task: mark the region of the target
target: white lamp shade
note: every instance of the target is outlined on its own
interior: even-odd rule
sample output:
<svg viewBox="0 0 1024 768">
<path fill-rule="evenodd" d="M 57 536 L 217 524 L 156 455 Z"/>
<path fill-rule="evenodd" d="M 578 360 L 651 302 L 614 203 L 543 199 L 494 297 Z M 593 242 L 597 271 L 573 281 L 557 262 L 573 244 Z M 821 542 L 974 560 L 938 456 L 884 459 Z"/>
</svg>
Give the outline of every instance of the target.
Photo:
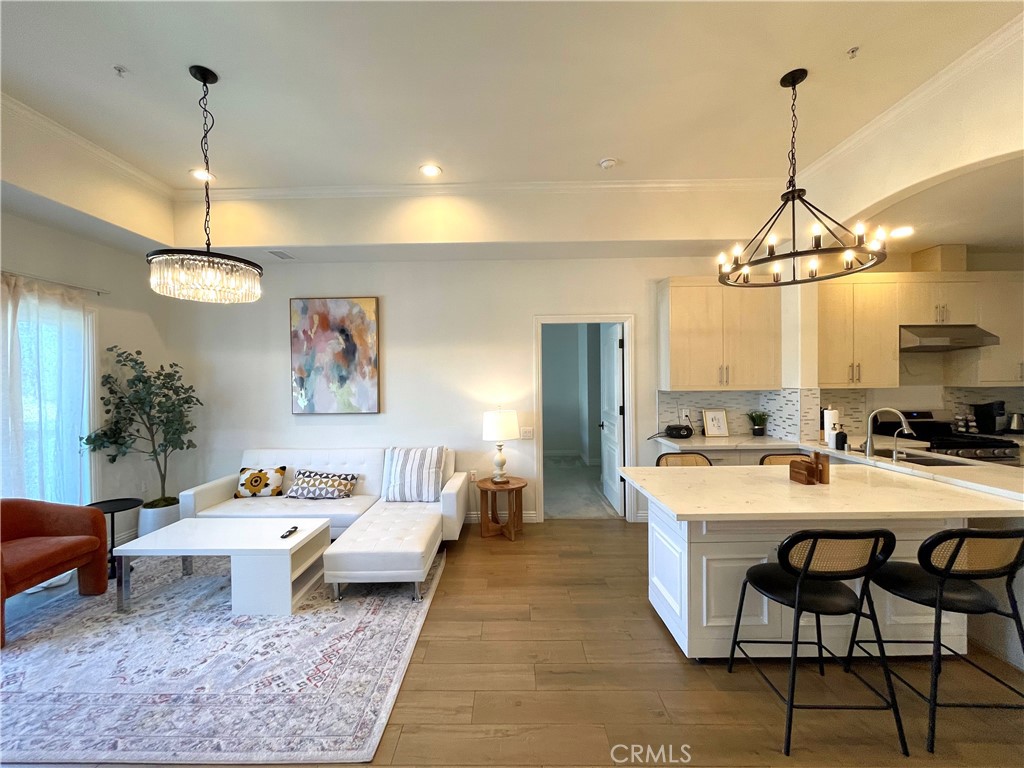
<svg viewBox="0 0 1024 768">
<path fill-rule="evenodd" d="M 518 439 L 520 435 L 517 414 L 515 410 L 500 410 L 486 411 L 483 415 L 483 424 L 482 439 L 487 441 L 496 442 Z"/>
</svg>

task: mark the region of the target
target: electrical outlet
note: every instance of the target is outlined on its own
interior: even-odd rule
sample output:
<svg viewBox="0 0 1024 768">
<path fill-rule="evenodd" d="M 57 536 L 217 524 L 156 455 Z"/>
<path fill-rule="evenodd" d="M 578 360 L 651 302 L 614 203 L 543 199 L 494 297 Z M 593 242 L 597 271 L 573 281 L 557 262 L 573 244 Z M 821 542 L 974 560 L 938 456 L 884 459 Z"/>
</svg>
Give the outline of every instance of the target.
<svg viewBox="0 0 1024 768">
<path fill-rule="evenodd" d="M 474 470 L 468 470 L 468 478 L 470 482 L 476 482 L 477 478 L 477 472 L 474 468 Z"/>
<path fill-rule="evenodd" d="M 690 416 L 690 409 L 686 408 L 681 408 L 683 409 L 679 409 L 679 415 L 682 420 L 689 420 Z"/>
<path fill-rule="evenodd" d="M 526 440 L 530 440 L 534 439 L 534 427 L 520 427 L 520 439 Z"/>
</svg>

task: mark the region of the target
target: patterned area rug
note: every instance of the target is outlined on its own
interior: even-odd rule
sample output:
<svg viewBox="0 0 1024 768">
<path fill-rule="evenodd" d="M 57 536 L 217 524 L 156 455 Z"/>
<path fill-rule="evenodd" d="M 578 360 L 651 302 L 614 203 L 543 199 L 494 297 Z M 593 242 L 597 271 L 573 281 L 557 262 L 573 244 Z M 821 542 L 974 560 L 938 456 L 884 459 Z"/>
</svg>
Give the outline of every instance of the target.
<svg viewBox="0 0 1024 768">
<path fill-rule="evenodd" d="M 412 602 L 410 584 L 350 585 L 341 603 L 332 603 L 326 585 L 311 594 L 291 617 L 231 615 L 228 558 L 194 558 L 194 575 L 182 577 L 179 557 L 136 559 L 132 582 L 132 614 L 116 614 L 114 587 L 97 599 L 64 594 L 31 616 L 7 627 L 8 644 L 0 656 L 0 761 L 5 762 L 260 763 L 361 762 L 373 759 L 444 565 L 443 551 L 434 562 L 421 604 Z"/>
</svg>

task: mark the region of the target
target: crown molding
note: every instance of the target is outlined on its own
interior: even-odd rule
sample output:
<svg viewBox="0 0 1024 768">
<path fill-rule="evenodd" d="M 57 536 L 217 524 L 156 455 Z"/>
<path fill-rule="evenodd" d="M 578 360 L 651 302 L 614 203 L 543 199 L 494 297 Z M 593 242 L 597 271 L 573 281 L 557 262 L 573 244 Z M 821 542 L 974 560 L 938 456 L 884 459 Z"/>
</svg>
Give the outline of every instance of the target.
<svg viewBox="0 0 1024 768">
<path fill-rule="evenodd" d="M 972 77 L 974 71 L 1012 46 L 1024 41 L 1024 14 L 1020 14 L 994 33 L 958 58 L 906 96 L 808 165 L 802 174 L 804 178 L 826 171 L 829 165 L 844 156 L 873 141 L 877 135 L 891 127 L 923 104 L 932 100 L 961 80 Z"/>
<path fill-rule="evenodd" d="M 5 93 L 0 93 L 0 106 L 4 120 L 16 119 L 28 125 L 30 129 L 44 132 L 58 140 L 74 146 L 88 154 L 119 175 L 169 200 L 173 198 L 174 190 L 171 186 L 140 170 L 123 159 L 104 149 L 43 114 Z"/>
<path fill-rule="evenodd" d="M 647 192 L 768 191 L 777 190 L 783 182 L 779 179 L 735 179 L 645 180 L 604 182 L 580 181 L 544 182 L 419 184 L 397 185 L 235 189 L 211 189 L 211 200 L 220 201 L 334 199 L 341 198 L 397 198 L 443 196 L 472 196 L 506 194 L 575 194 L 617 192 Z M 191 202 L 203 200 L 203 193 L 197 190 L 179 189 L 174 192 L 174 201 Z"/>
</svg>

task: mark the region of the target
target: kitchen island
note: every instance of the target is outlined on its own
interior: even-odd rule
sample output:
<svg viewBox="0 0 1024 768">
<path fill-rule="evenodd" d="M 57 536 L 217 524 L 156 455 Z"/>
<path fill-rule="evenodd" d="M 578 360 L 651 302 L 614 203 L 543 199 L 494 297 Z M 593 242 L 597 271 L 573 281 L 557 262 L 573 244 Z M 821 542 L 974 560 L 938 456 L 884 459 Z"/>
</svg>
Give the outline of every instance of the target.
<svg viewBox="0 0 1024 768">
<path fill-rule="evenodd" d="M 850 464 L 831 466 L 831 484 L 806 486 L 791 482 L 786 466 L 648 467 L 622 468 L 621 476 L 649 500 L 649 600 L 686 655 L 694 659 L 727 657 L 740 587 L 747 567 L 776 560 L 777 545 L 790 533 L 805 528 L 888 528 L 898 536 L 894 559 L 915 562 L 920 542 L 938 530 L 964 526 L 967 518 L 1021 518 L 1024 514 L 1021 501 L 872 466 Z M 883 636 L 888 639 L 918 639 L 928 642 L 932 634 L 933 612 L 875 589 L 874 594 Z M 743 635 L 756 639 L 787 640 L 791 625 L 781 606 L 750 591 L 744 607 Z M 838 652 L 846 649 L 852 617 L 822 617 L 823 640 Z M 961 652 L 966 650 L 966 621 L 963 615 L 949 614 L 943 630 L 944 641 Z M 927 646 L 893 646 L 891 653 L 924 653 Z M 750 646 L 766 655 L 789 652 L 770 646 Z"/>
</svg>

